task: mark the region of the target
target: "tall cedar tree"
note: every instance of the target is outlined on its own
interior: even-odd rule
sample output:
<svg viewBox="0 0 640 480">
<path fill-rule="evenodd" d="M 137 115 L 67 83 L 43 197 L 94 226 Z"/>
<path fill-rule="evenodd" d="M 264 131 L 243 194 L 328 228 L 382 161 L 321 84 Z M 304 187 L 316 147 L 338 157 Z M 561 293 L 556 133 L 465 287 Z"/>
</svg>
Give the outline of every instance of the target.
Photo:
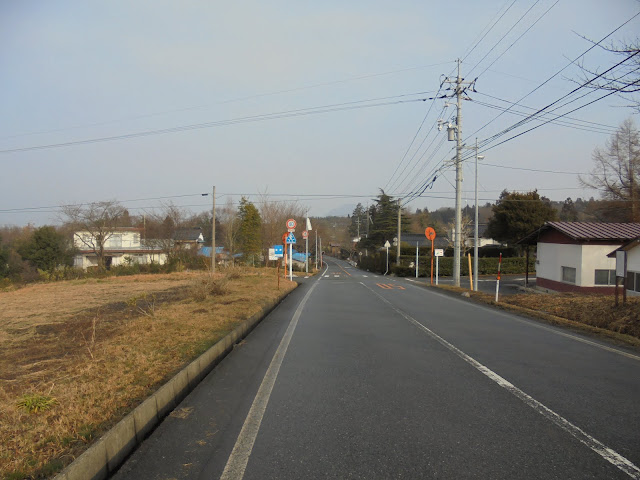
<svg viewBox="0 0 640 480">
<path fill-rule="evenodd" d="M 369 227 L 369 237 L 361 242 L 360 248 L 375 248 L 382 247 L 386 241 L 392 242 L 397 235 L 398 203 L 390 196 L 386 194 L 382 189 L 376 200 L 376 205 L 370 208 L 370 218 L 372 223 Z M 401 216 L 401 232 L 410 232 L 410 219 L 403 213 Z"/>
<path fill-rule="evenodd" d="M 35 267 L 40 270 L 51 272 L 60 266 L 71 266 L 73 262 L 73 248 L 70 241 L 64 235 L 60 233 L 52 226 L 44 226 L 35 230 L 30 238 L 18 248 L 18 253 Z"/>
<path fill-rule="evenodd" d="M 524 237 L 541 226 L 547 221 L 552 221 L 556 219 L 556 211 L 547 200 L 540 197 L 536 190 L 526 193 L 510 192 L 503 190 L 498 201 L 492 210 L 493 214 L 488 223 L 488 234 L 493 238 L 501 242 L 513 243 Z"/>
<path fill-rule="evenodd" d="M 358 203 L 353 212 L 351 218 L 351 224 L 348 230 L 349 236 L 353 239 L 359 237 L 357 236 L 363 237 L 366 230 L 367 214 L 366 210 L 361 203 Z"/>
<path fill-rule="evenodd" d="M 259 212 L 255 205 L 249 201 L 244 197 L 242 197 L 238 209 L 238 217 L 240 224 L 238 233 L 240 246 L 242 252 L 245 260 L 253 259 L 261 253 L 261 217 Z"/>
</svg>

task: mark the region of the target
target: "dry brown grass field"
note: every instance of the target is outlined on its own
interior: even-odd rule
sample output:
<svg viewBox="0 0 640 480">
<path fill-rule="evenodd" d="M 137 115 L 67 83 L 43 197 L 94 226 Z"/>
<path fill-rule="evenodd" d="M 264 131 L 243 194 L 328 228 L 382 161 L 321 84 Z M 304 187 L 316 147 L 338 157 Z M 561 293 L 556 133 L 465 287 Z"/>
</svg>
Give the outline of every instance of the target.
<svg viewBox="0 0 640 480">
<path fill-rule="evenodd" d="M 68 464 L 92 442 L 189 362 L 278 295 L 295 288 L 295 284 L 281 279 L 279 291 L 274 269 L 233 269 L 211 277 L 203 272 L 115 277 L 30 285 L 17 290 L 0 292 L 0 475 L 2 479 L 48 478 Z"/>
</svg>

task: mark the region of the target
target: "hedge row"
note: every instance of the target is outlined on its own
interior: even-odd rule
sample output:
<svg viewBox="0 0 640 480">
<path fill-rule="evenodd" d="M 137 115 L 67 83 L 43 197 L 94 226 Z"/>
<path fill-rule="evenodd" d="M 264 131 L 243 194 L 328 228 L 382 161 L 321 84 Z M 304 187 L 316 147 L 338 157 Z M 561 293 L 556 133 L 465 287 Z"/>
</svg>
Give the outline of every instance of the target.
<svg viewBox="0 0 640 480">
<path fill-rule="evenodd" d="M 395 257 L 389 259 L 389 272 L 399 276 L 415 276 L 415 267 L 409 267 L 410 262 L 415 262 L 415 256 L 401 255 L 401 266 L 395 265 Z M 502 258 L 501 274 L 524 274 L 526 271 L 526 259 L 522 257 Z M 359 266 L 362 269 L 378 273 L 384 273 L 386 268 L 386 255 L 373 255 L 375 256 L 362 257 Z M 498 268 L 498 259 L 494 258 L 478 258 L 478 271 L 480 275 L 486 275 L 497 274 Z M 439 275 L 444 276 L 449 276 L 453 275 L 453 257 L 440 257 L 438 261 L 438 267 Z M 419 276 L 430 276 L 430 257 L 419 257 Z M 468 260 L 465 258 L 461 260 L 461 275 L 468 277 L 469 273 Z M 529 266 L 529 273 L 535 273 L 535 259 L 530 257 Z M 434 259 L 434 271 L 436 267 L 436 262 Z"/>
</svg>

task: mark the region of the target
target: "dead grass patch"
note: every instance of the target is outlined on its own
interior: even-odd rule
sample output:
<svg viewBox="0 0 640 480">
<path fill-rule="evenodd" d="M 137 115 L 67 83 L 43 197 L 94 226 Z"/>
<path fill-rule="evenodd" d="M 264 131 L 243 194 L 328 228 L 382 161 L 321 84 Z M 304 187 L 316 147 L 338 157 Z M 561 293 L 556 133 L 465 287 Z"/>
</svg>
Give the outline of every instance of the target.
<svg viewBox="0 0 640 480">
<path fill-rule="evenodd" d="M 181 273 L 72 281 L 28 286 L 19 290 L 0 292 L 0 349 L 3 353 L 0 360 L 0 477 L 5 478 L 44 478 L 54 474 L 69 463 L 99 436 L 189 362 L 284 291 L 290 291 L 296 285 L 282 280 L 278 292 L 275 271 L 246 269 L 228 279 L 224 274 Z M 192 296 L 194 285 L 208 284 L 206 298 L 197 300 Z M 224 292 L 213 293 L 212 283 L 224 286 Z"/>
</svg>

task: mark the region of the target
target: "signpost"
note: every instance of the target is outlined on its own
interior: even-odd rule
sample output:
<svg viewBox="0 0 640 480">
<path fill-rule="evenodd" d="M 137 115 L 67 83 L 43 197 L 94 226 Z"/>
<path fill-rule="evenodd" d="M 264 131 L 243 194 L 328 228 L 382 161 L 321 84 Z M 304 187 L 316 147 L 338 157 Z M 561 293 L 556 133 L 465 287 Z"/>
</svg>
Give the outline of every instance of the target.
<svg viewBox="0 0 640 480">
<path fill-rule="evenodd" d="M 305 273 L 308 273 L 308 232 L 309 231 L 305 230 L 302 232 L 302 236 L 305 241 Z M 308 224 L 308 220 L 307 218 L 307 222 Z"/>
<path fill-rule="evenodd" d="M 286 237 L 286 242 L 289 246 L 289 273 L 290 279 L 292 282 L 292 266 L 293 262 L 292 253 L 292 246 L 296 243 L 296 239 L 293 232 L 289 232 L 287 236 Z"/>
<path fill-rule="evenodd" d="M 433 285 L 433 266 L 434 246 L 434 240 L 436 236 L 436 234 L 435 230 L 431 227 L 427 227 L 425 230 L 425 235 L 427 239 L 431 241 L 431 285 Z"/>
<path fill-rule="evenodd" d="M 280 263 L 280 259 L 284 256 L 283 249 L 283 245 L 275 245 L 269 249 L 269 260 L 277 260 L 277 271 L 278 287 L 279 291 L 280 279 L 279 273 Z"/>
<path fill-rule="evenodd" d="M 626 303 L 626 288 L 627 266 L 627 260 L 626 251 L 621 250 L 616 252 L 616 268 L 615 291 L 615 304 L 617 307 L 619 303 L 618 298 L 618 288 L 621 278 L 623 285 L 623 304 Z"/>
<path fill-rule="evenodd" d="M 385 276 L 388 272 L 389 258 L 389 249 L 390 245 L 389 241 L 386 241 L 384 245 L 384 246 L 386 250 L 386 270 L 384 274 Z"/>
<path fill-rule="evenodd" d="M 434 255 L 436 259 L 436 285 L 438 285 L 439 279 L 439 257 L 443 257 L 444 255 L 444 250 L 442 249 L 435 249 L 434 251 Z"/>
</svg>

